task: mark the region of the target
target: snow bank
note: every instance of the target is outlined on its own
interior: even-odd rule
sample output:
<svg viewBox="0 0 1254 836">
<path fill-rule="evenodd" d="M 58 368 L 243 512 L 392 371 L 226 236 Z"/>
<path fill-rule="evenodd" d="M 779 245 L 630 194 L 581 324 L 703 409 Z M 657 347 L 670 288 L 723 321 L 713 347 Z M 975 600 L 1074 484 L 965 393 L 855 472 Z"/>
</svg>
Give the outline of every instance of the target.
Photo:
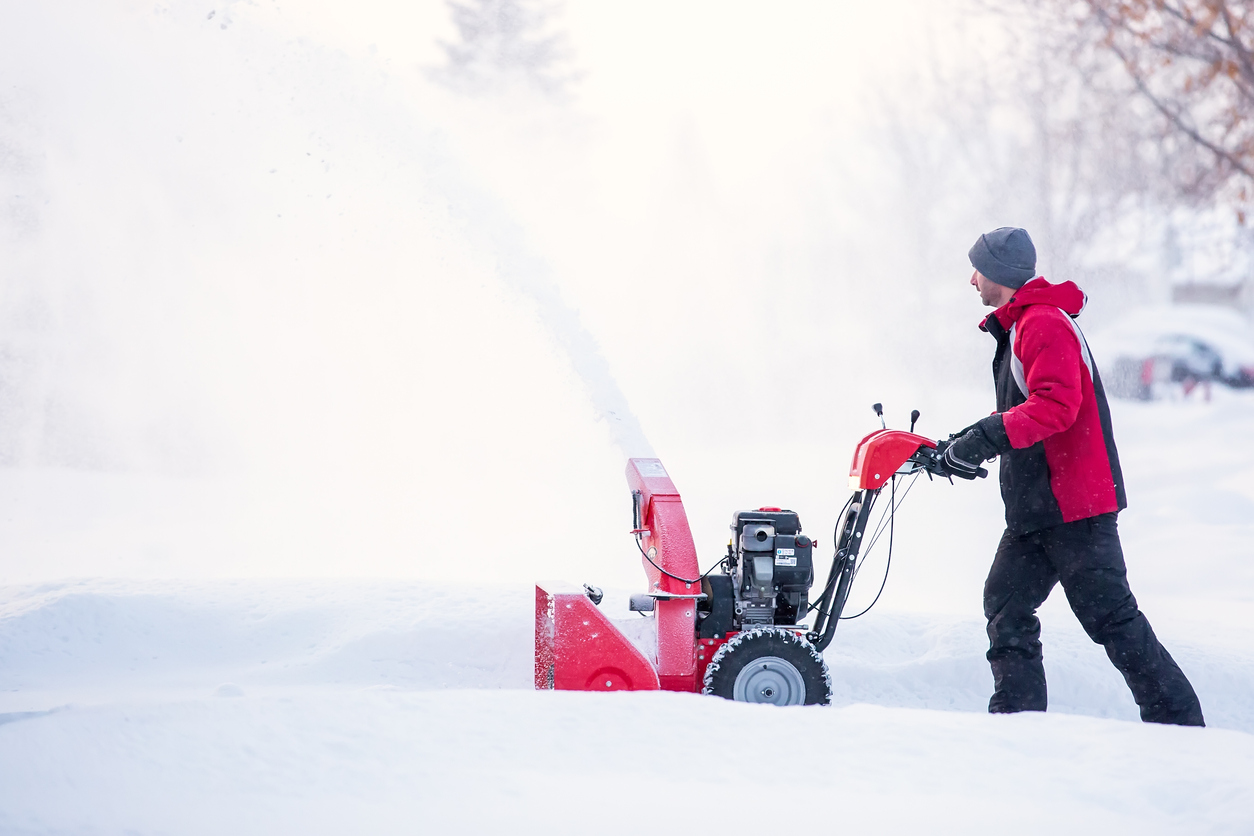
<svg viewBox="0 0 1254 836">
<path fill-rule="evenodd" d="M 727 775 L 745 761 L 746 741 L 756 741 L 783 759 L 770 769 L 752 757 L 754 787 L 787 804 L 788 816 L 840 807 L 843 825 L 881 832 L 966 832 L 993 817 L 1012 814 L 1033 834 L 1070 824 L 1154 833 L 1238 832 L 1254 818 L 1254 655 L 1178 640 L 1172 648 L 1199 690 L 1211 729 L 1166 729 L 1141 725 L 1119 677 L 1076 627 L 1050 623 L 1046 639 L 1053 701 L 1049 715 L 1011 718 L 984 715 L 989 683 L 979 620 L 880 612 L 841 626 L 827 656 L 836 690 L 834 709 L 778 709 L 739 705 L 693 695 L 537 693 L 531 690 L 532 589 L 522 587 L 451 588 L 423 583 L 88 581 L 5 588 L 0 611 L 0 830 L 6 833 L 89 832 L 270 833 L 414 832 L 637 833 L 644 810 L 671 830 L 734 825 L 750 814 L 726 800 Z M 625 591 L 609 591 L 604 605 L 625 621 Z M 1004 781 L 1006 775 L 1032 775 L 1032 781 Z"/>
<path fill-rule="evenodd" d="M 532 591 L 529 587 L 480 587 L 458 591 L 427 583 L 228 582 L 168 583 L 102 581 L 7 587 L 0 608 L 0 669 L 4 670 L 0 710 L 11 714 L 121 699 L 202 698 L 227 683 L 247 695 L 283 693 L 308 689 L 342 691 L 382 687 L 405 690 L 532 688 Z M 878 611 L 841 625 L 826 656 L 832 671 L 836 705 L 871 703 L 892 707 L 984 712 L 992 682 L 983 655 L 987 645 L 980 619 Z M 1043 614 L 1052 711 L 1136 720 L 1136 707 L 1101 649 L 1091 644 L 1060 601 L 1051 601 Z M 1215 642 L 1211 623 L 1173 621 L 1164 639 L 1197 686 L 1210 724 L 1254 733 L 1254 649 Z M 635 642 L 648 642 L 653 621 L 626 612 L 626 591 L 611 590 L 602 606 Z"/>
<path fill-rule="evenodd" d="M 1066 826 L 1084 832 L 1239 833 L 1254 823 L 1254 745 L 1249 735 L 1226 731 L 1150 727 L 1067 716 L 1004 717 L 859 705 L 832 709 L 774 709 L 666 693 L 608 695 L 472 691 L 374 693 L 121 703 L 28 717 L 0 725 L 0 746 L 24 756 L 0 760 L 0 824 L 5 832 L 182 833 L 619 833 L 712 831 L 836 816 L 841 827 L 879 833 L 971 833 L 996 820 L 1016 822 L 1016 832 L 1047 834 Z M 744 771 L 746 739 L 781 753 L 777 762 Z M 728 790 L 745 779 L 752 782 L 753 803 Z"/>
<path fill-rule="evenodd" d="M 176 583 L 85 581 L 5 589 L 0 607 L 0 667 L 4 672 L 0 710 L 29 710 L 29 706 L 154 694 L 211 695 L 220 684 L 231 683 L 249 694 L 287 688 L 362 688 L 380 685 L 407 689 L 531 687 L 533 591 L 520 587 L 453 589 L 433 584 L 398 583 L 264 582 Z"/>
</svg>

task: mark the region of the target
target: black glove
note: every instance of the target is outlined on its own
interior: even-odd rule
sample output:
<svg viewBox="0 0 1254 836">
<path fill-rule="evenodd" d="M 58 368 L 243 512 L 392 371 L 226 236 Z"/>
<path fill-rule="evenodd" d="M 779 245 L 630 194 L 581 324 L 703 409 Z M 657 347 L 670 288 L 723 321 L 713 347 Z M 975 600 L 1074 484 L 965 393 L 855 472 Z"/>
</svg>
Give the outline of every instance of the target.
<svg viewBox="0 0 1254 836">
<path fill-rule="evenodd" d="M 970 480 L 977 478 L 982 463 L 1011 449 L 1001 414 L 995 414 L 983 419 L 954 436 L 942 447 L 938 442 L 938 453 L 940 462 L 947 474 Z"/>
<path fill-rule="evenodd" d="M 950 477 L 956 477 L 968 480 L 974 480 L 979 474 L 979 468 L 964 462 L 951 462 L 947 460 L 946 454 L 953 441 L 941 439 L 937 441 L 935 458 L 930 470 L 937 475 L 943 478 Z"/>
</svg>

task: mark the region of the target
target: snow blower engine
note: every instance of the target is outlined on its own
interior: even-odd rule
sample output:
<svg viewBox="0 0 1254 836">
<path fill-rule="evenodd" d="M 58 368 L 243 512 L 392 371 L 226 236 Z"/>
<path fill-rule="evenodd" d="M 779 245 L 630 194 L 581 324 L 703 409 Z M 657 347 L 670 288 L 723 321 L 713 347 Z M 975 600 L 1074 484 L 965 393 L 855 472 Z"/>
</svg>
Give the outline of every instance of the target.
<svg viewBox="0 0 1254 836">
<path fill-rule="evenodd" d="M 898 477 L 946 474 L 938 459 L 945 446 L 912 432 L 919 412 L 911 412 L 911 432 L 884 428 L 862 438 L 855 451 L 848 476 L 853 493 L 838 516 L 831 569 L 812 603 L 815 541 L 803 533 L 798 514 L 775 506 L 734 513 L 731 526 L 733 536 L 722 559 L 702 575 L 679 492 L 659 459 L 630 458 L 625 472 L 632 496 L 633 530 L 648 583 L 647 591 L 630 596 L 630 609 L 652 619 L 646 630 L 632 630 L 634 642 L 599 610 L 602 594 L 597 587 L 542 583 L 536 586 L 535 635 L 535 688 L 584 691 L 665 690 L 706 693 L 734 700 L 782 705 L 829 704 L 833 688 L 822 652 L 832 641 L 835 629 L 842 616 L 852 583 L 879 536 L 888 530 L 890 562 L 893 516 L 914 480 L 897 496 Z M 890 500 L 873 526 L 869 525 L 877 499 L 887 486 Z M 874 407 L 883 422 L 881 405 Z"/>
</svg>

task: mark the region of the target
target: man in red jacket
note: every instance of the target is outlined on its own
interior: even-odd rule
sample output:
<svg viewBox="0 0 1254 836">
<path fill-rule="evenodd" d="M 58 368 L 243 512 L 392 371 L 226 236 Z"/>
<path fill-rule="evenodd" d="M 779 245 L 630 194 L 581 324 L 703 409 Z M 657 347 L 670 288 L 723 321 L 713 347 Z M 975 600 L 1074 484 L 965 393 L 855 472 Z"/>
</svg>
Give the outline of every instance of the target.
<svg viewBox="0 0 1254 836">
<path fill-rule="evenodd" d="M 1143 721 L 1204 726 L 1200 704 L 1189 681 L 1156 637 L 1129 588 L 1116 522 L 1117 513 L 1127 505 L 1108 407 L 1098 370 L 1075 320 L 1087 299 L 1072 281 L 1053 285 L 1035 274 L 1036 252 L 1026 230 L 1006 227 L 981 236 L 968 253 L 975 270 L 971 280 L 985 305 L 996 309 L 979 326 L 998 341 L 993 366 L 998 411 L 941 444 L 943 465 L 954 475 L 971 479 L 982 462 L 1001 455 L 1000 478 L 1007 528 L 999 544 L 983 594 L 994 688 L 988 711 L 998 713 L 1047 709 L 1047 695 L 1037 611 L 1056 583 L 1061 583 L 1071 608 L 1093 641 L 1102 644 L 1132 691 Z"/>
</svg>

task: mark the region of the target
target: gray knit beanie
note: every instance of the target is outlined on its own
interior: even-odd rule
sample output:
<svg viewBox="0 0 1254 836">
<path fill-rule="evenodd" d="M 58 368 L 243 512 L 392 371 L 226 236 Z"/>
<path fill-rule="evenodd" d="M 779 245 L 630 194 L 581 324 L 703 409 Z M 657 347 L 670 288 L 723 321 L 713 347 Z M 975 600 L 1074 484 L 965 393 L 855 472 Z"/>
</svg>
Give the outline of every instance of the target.
<svg viewBox="0 0 1254 836">
<path fill-rule="evenodd" d="M 1036 251 L 1028 233 L 1021 228 L 1003 227 L 980 236 L 969 251 L 969 258 L 972 264 L 982 275 L 996 283 L 1016 290 L 1035 276 Z"/>
</svg>

